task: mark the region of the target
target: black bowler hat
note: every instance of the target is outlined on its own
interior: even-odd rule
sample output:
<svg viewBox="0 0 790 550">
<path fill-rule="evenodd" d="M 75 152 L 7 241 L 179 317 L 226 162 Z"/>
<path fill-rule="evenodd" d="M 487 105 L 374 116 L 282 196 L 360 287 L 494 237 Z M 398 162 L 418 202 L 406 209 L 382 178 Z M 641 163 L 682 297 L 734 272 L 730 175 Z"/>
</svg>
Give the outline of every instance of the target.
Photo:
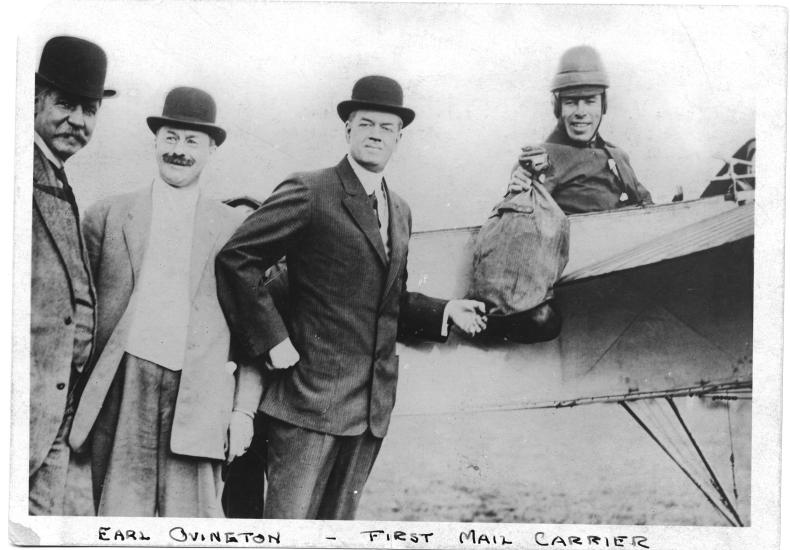
<svg viewBox="0 0 790 550">
<path fill-rule="evenodd" d="M 116 94 L 115 90 L 104 89 L 104 84 L 107 66 L 107 58 L 105 52 L 96 44 L 80 38 L 69 36 L 57 36 L 49 40 L 45 45 L 41 55 L 39 67 L 36 73 L 36 80 L 53 86 L 67 93 L 92 99 L 100 99 L 104 97 L 110 97 Z"/>
<path fill-rule="evenodd" d="M 165 99 L 162 116 L 151 116 L 147 118 L 147 123 L 152 132 L 156 133 L 160 127 L 165 125 L 202 131 L 212 136 L 218 146 L 222 144 L 227 136 L 225 130 L 214 124 L 216 117 L 216 105 L 212 97 L 204 91 L 196 88 L 188 87 L 178 87 L 171 90 L 167 95 Z"/>
<path fill-rule="evenodd" d="M 407 126 L 415 119 L 415 112 L 403 106 L 403 92 L 401 86 L 393 79 L 383 76 L 372 75 L 363 77 L 356 82 L 353 88 L 351 100 L 342 101 L 337 107 L 337 111 L 342 121 L 347 121 L 352 112 L 358 109 L 388 112 L 398 115 L 403 120 L 403 127 Z"/>
</svg>

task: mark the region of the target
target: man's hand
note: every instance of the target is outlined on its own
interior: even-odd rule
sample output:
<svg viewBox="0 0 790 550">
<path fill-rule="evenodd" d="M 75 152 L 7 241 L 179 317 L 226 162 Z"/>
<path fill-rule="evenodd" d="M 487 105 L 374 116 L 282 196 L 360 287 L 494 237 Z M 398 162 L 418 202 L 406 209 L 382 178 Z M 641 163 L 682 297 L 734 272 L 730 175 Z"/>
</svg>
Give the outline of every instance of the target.
<svg viewBox="0 0 790 550">
<path fill-rule="evenodd" d="M 450 300 L 447 304 L 446 309 L 449 320 L 467 334 L 473 336 L 483 331 L 486 327 L 487 318 L 485 315 L 485 304 L 475 300 Z"/>
<path fill-rule="evenodd" d="M 227 464 L 231 463 L 236 457 L 241 456 L 247 452 L 253 438 L 254 430 L 252 414 L 236 410 L 232 412 L 229 430 L 229 445 L 227 457 Z"/>
<path fill-rule="evenodd" d="M 518 165 L 511 174 L 511 178 L 508 184 L 507 193 L 519 193 L 528 190 L 532 185 L 532 181 L 530 175 L 524 167 Z"/>
<path fill-rule="evenodd" d="M 300 359 L 299 353 L 294 347 L 289 337 L 287 338 L 269 350 L 269 362 L 265 365 L 273 370 L 282 369 L 286 369 L 296 364 Z"/>
<path fill-rule="evenodd" d="M 518 161 L 518 165 L 511 174 L 511 179 L 508 186 L 508 193 L 517 193 L 528 190 L 532 185 L 533 181 L 545 182 L 545 173 L 549 167 L 549 161 L 548 154 L 545 148 L 541 146 L 537 146 L 527 145 L 522 148 Z"/>
</svg>

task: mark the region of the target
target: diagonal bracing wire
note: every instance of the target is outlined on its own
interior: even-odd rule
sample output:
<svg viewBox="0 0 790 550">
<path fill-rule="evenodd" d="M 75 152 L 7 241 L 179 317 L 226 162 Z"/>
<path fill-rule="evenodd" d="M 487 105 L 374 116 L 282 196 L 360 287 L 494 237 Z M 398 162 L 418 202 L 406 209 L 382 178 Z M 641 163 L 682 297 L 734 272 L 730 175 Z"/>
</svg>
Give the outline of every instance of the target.
<svg viewBox="0 0 790 550">
<path fill-rule="evenodd" d="M 720 507 L 700 484 L 655 435 L 650 429 L 625 401 L 618 402 L 639 425 L 669 457 L 681 470 L 705 497 L 708 501 L 727 521 L 732 527 L 737 525 L 721 507 Z"/>
<path fill-rule="evenodd" d="M 732 484 L 734 497 L 737 502 L 738 499 L 738 493 L 735 474 L 735 456 L 733 438 L 732 430 L 731 413 L 731 409 L 730 402 L 727 402 L 727 408 L 728 426 L 730 445 L 730 451 L 731 451 L 729 459 L 731 468 Z"/>
<path fill-rule="evenodd" d="M 676 421 L 662 400 L 654 399 L 655 400 L 644 401 L 645 404 L 649 404 L 656 410 L 653 428 L 659 436 L 663 436 L 663 442 L 674 451 L 676 456 L 696 479 L 701 480 L 706 478 L 706 473 L 690 446 L 684 443 L 686 439 Z M 663 430 L 659 434 L 659 428 Z"/>
<path fill-rule="evenodd" d="M 739 526 L 744 526 L 738 514 L 726 493 L 723 489 L 705 456 L 691 433 L 685 423 L 671 396 L 664 399 L 666 399 L 672 409 L 685 432 L 698 454 L 709 474 L 711 482 L 718 493 L 723 503 L 734 517 Z"/>
</svg>

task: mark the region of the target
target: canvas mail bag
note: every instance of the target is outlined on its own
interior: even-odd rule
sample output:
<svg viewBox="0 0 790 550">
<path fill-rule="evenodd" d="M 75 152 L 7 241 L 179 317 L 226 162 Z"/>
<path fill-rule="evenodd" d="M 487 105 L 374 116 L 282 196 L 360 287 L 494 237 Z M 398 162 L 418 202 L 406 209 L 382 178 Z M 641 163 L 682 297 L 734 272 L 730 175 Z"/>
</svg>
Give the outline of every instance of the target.
<svg viewBox="0 0 790 550">
<path fill-rule="evenodd" d="M 529 310 L 553 298 L 553 286 L 561 275 L 568 261 L 570 224 L 566 216 L 542 184 L 534 182 L 528 190 L 515 194 L 508 194 L 503 201 L 497 204 L 478 233 L 473 254 L 473 273 L 469 297 L 486 303 L 488 315 L 509 315 Z"/>
</svg>

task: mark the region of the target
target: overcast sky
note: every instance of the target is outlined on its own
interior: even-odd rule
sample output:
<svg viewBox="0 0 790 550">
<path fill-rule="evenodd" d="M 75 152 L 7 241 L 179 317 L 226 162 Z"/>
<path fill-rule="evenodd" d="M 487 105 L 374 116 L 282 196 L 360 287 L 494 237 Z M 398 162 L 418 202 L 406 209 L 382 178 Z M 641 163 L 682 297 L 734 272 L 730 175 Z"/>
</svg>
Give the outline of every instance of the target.
<svg viewBox="0 0 790 550">
<path fill-rule="evenodd" d="M 573 45 L 590 44 L 599 50 L 610 75 L 609 109 L 601 128 L 602 135 L 629 153 L 637 175 L 658 202 L 670 201 L 676 186 L 683 185 L 686 198 L 696 198 L 722 164 L 715 155 L 729 155 L 754 134 L 757 102 L 769 88 L 784 91 L 785 20 L 776 9 L 701 7 L 424 4 L 197 2 L 53 2 L 20 34 L 19 87 L 31 87 L 42 45 L 54 34 L 71 34 L 97 41 L 110 57 L 107 85 L 120 93 L 104 102 L 93 140 L 66 165 L 83 207 L 100 197 L 146 185 L 154 174 L 153 137 L 145 123 L 146 116 L 160 114 L 165 94 L 173 87 L 187 84 L 208 90 L 218 103 L 218 121 L 229 135 L 203 176 L 205 193 L 223 198 L 246 194 L 263 200 L 289 172 L 335 165 L 346 151 L 342 124 L 334 110 L 339 101 L 349 98 L 354 81 L 365 74 L 386 74 L 399 80 L 405 89 L 405 103 L 418 113 L 388 167 L 388 181 L 412 206 L 415 230 L 480 224 L 504 190 L 511 167 L 522 145 L 542 141 L 554 126 L 549 86 L 562 52 Z"/>
</svg>

